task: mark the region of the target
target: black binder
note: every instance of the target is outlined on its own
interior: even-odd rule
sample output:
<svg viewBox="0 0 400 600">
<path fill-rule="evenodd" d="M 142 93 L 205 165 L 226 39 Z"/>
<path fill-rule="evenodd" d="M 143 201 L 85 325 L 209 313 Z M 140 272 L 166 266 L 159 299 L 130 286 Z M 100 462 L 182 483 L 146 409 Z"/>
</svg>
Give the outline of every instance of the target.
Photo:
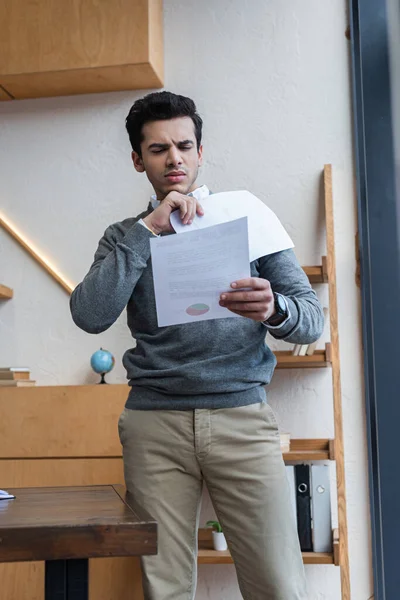
<svg viewBox="0 0 400 600">
<path fill-rule="evenodd" d="M 297 521 L 298 533 L 301 549 L 304 552 L 310 552 L 313 550 L 312 543 L 311 506 L 311 496 L 310 473 L 310 469 L 309 465 L 295 465 L 296 487 Z"/>
</svg>

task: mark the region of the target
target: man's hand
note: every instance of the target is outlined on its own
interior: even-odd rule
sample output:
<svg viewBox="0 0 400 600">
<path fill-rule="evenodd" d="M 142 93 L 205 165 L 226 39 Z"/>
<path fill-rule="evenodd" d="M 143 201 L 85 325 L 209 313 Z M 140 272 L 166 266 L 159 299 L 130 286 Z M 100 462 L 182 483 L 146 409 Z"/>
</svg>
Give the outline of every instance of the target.
<svg viewBox="0 0 400 600">
<path fill-rule="evenodd" d="M 276 313 L 274 297 L 269 281 L 262 278 L 253 277 L 239 280 L 231 284 L 231 288 L 252 288 L 245 291 L 241 290 L 231 292 L 223 293 L 220 298 L 220 305 L 225 307 L 234 313 L 251 319 L 258 322 L 264 322 Z"/>
<path fill-rule="evenodd" d="M 204 214 L 203 208 L 197 200 L 193 197 L 182 194 L 176 191 L 171 191 L 164 199 L 156 209 L 149 215 L 143 219 L 144 223 L 157 235 L 163 232 L 172 232 L 174 231 L 170 223 L 170 216 L 173 211 L 179 210 L 181 219 L 183 224 L 191 224 L 196 214 L 200 216 Z"/>
</svg>

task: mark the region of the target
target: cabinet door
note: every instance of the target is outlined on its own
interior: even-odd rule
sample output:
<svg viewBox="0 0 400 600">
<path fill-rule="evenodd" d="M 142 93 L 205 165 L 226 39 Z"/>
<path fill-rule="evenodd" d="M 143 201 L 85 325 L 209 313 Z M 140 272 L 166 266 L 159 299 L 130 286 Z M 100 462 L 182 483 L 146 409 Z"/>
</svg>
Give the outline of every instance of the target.
<svg viewBox="0 0 400 600">
<path fill-rule="evenodd" d="M 4 75 L 58 71 L 121 65 L 129 63 L 144 63 L 148 61 L 149 40 L 148 13 L 148 0 L 118 0 L 98 2 L 91 0 L 2 0 L 0 11 L 2 30 L 0 42 L 0 72 Z"/>
<path fill-rule="evenodd" d="M 162 87 L 163 71 L 163 19 L 162 0 L 0 0 L 0 84 L 14 99 L 131 89 Z"/>
<path fill-rule="evenodd" d="M 12 487 L 19 487 L 85 485 L 124 483 L 122 459 L 118 458 L 68 459 L 14 460 L 0 460 L 0 479 L 3 488 Z M 138 558 L 103 558 L 89 560 L 89 600 L 143 600 L 140 563 Z M 33 563 L 4 563 L 0 565 L 1 600 L 44 600 L 44 562 Z"/>
</svg>

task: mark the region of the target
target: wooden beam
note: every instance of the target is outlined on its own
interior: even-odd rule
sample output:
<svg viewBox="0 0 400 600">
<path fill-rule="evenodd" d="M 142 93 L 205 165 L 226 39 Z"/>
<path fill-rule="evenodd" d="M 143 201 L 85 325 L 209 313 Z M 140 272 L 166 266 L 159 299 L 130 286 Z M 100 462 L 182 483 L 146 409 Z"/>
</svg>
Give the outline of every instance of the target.
<svg viewBox="0 0 400 600">
<path fill-rule="evenodd" d="M 327 243 L 327 266 L 329 286 L 330 334 L 331 339 L 330 350 L 332 369 L 335 446 L 335 450 L 337 481 L 339 538 L 339 555 L 341 579 L 342 600 L 350 600 L 350 587 L 346 501 L 344 455 L 343 425 L 341 391 L 338 321 L 335 251 L 333 204 L 332 177 L 332 165 L 324 165 L 324 185 Z"/>
</svg>

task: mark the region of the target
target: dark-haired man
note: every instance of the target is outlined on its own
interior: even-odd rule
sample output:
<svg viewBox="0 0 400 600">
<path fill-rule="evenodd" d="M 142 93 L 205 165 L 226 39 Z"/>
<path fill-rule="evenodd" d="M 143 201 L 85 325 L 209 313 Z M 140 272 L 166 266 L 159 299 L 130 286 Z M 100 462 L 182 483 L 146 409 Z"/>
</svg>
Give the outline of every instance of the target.
<svg viewBox="0 0 400 600">
<path fill-rule="evenodd" d="M 119 425 L 127 487 L 159 522 L 159 555 L 142 559 L 145 600 L 189 600 L 194 598 L 196 583 L 197 530 L 202 484 L 206 482 L 216 512 L 225 532 L 235 564 L 242 594 L 246 600 L 306 600 L 306 592 L 303 565 L 280 446 L 279 432 L 275 417 L 266 400 L 264 386 L 270 382 L 277 361 L 265 342 L 267 330 L 276 338 L 299 344 L 314 342 L 322 333 L 323 317 L 320 305 L 292 251 L 288 250 L 262 257 L 251 263 L 251 278 L 232 283 L 232 291 L 221 295 L 221 305 L 244 318 L 212 320 L 159 328 L 157 322 L 149 241 L 153 236 L 173 233 L 169 219 L 172 211 L 178 210 L 183 223 L 191 223 L 196 213 L 202 215 L 201 199 L 210 193 L 205 186 L 198 187 L 197 177 L 202 158 L 202 122 L 191 99 L 165 92 L 151 94 L 133 104 L 126 121 L 135 169 L 146 174 L 156 193 L 143 214 L 109 226 L 101 240 L 89 272 L 71 295 L 71 310 L 75 323 L 87 332 L 100 333 L 112 325 L 125 308 L 136 347 L 127 351 L 123 360 L 131 388 Z M 246 293 L 234 289 L 251 288 Z"/>
</svg>

